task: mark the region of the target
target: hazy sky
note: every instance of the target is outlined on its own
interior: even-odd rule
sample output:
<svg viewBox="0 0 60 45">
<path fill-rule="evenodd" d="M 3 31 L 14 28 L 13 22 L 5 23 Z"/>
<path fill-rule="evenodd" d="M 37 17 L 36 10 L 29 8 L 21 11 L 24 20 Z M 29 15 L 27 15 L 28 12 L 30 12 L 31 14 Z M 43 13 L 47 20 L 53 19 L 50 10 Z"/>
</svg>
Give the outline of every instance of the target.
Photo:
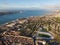
<svg viewBox="0 0 60 45">
<path fill-rule="evenodd" d="M 28 8 L 33 9 L 35 8 L 38 9 L 45 8 L 43 9 L 52 8 L 60 8 L 60 0 L 0 0 L 0 9 L 4 9 L 15 8 L 23 8 L 30 9 Z"/>
</svg>

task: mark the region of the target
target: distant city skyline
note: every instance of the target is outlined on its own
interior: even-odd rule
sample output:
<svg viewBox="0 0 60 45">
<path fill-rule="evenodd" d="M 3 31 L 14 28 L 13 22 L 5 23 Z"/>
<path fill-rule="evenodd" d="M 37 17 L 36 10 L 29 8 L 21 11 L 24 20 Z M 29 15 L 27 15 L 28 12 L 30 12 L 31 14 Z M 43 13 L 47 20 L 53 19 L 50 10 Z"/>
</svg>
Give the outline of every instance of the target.
<svg viewBox="0 0 60 45">
<path fill-rule="evenodd" d="M 60 0 L 0 0 L 0 9 L 11 9 L 9 8 L 14 9 L 14 8 L 18 9 L 16 8 L 21 9 L 48 9 L 53 8 L 51 9 L 56 8 L 60 8 L 60 4 L 59 6 L 60 2 Z"/>
</svg>

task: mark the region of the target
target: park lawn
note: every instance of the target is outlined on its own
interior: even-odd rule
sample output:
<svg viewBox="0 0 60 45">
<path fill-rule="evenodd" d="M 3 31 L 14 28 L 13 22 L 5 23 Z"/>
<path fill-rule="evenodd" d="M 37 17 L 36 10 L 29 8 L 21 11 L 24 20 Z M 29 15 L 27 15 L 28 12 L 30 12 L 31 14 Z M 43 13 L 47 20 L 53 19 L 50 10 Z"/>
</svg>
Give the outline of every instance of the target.
<svg viewBox="0 0 60 45">
<path fill-rule="evenodd" d="M 50 37 L 49 35 L 41 34 L 37 34 L 41 37 L 51 38 Z"/>
</svg>

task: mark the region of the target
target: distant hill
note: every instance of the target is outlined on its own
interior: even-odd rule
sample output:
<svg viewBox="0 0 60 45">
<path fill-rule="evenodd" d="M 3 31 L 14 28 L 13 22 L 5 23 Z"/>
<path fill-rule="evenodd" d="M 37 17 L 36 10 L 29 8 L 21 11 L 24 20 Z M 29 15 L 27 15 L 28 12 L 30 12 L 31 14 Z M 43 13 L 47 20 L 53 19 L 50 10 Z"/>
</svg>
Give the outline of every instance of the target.
<svg viewBox="0 0 60 45">
<path fill-rule="evenodd" d="M 3 11 L 5 12 L 0 12 L 0 15 L 11 14 L 20 13 L 20 11 Z"/>
<path fill-rule="evenodd" d="M 60 10 L 54 10 L 50 12 L 55 12 L 52 14 L 47 14 L 46 17 L 60 17 Z"/>
</svg>

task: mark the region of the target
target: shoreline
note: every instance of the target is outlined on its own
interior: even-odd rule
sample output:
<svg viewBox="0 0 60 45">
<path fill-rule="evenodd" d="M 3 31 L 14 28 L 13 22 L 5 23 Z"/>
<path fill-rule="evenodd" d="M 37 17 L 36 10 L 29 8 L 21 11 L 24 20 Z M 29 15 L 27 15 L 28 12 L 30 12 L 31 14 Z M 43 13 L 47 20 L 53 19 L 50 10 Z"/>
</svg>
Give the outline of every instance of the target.
<svg viewBox="0 0 60 45">
<path fill-rule="evenodd" d="M 60 13 L 55 13 L 53 14 L 47 14 L 38 16 L 34 16 L 26 17 L 25 18 L 25 19 L 29 18 L 33 17 L 31 18 L 36 17 L 60 17 Z M 23 18 L 19 18 L 15 20 L 10 21 L 3 24 L 0 24 L 0 26 L 6 25 L 13 22 L 17 22 L 15 21 L 22 19 L 20 20 L 24 19 L 24 16 Z"/>
<path fill-rule="evenodd" d="M 16 23 L 18 20 L 27 19 L 25 18 L 18 18 L 20 19 L 13 20 L 6 23 L 0 25 L 1 26 L 7 25 L 12 23 Z"/>
</svg>

